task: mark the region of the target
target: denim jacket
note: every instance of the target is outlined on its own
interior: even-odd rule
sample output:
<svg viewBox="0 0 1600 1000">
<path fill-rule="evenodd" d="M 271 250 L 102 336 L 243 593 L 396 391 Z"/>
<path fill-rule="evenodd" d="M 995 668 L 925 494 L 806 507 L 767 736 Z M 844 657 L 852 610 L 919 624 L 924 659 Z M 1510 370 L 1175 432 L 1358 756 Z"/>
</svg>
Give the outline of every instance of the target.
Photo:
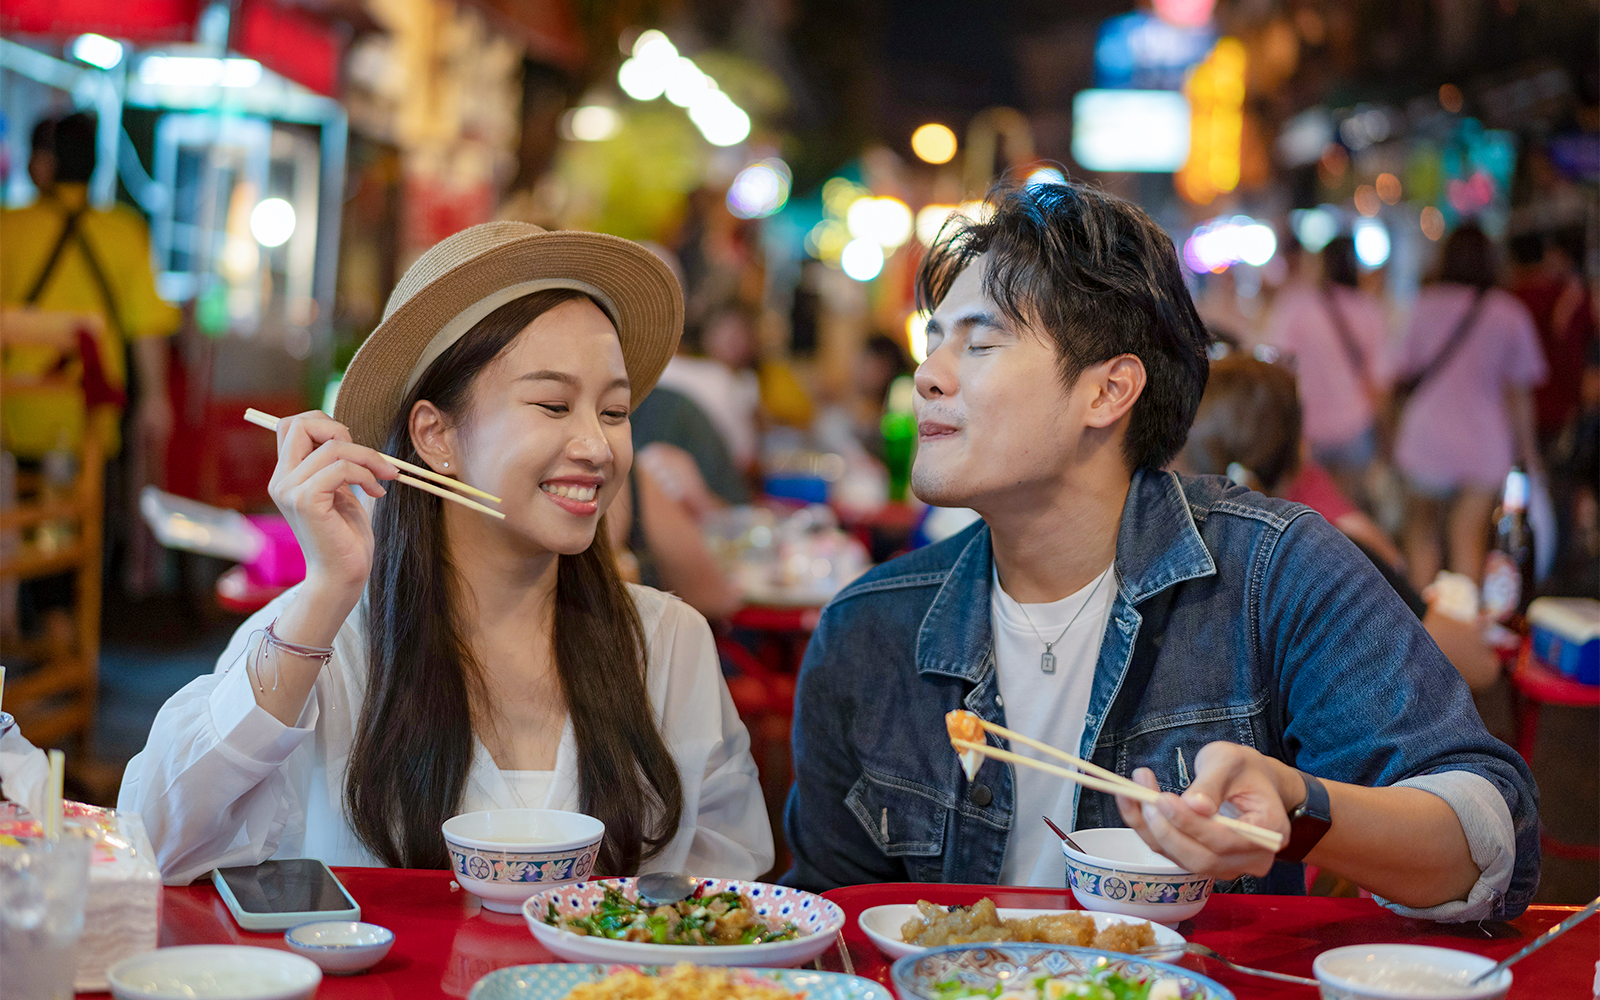
<svg viewBox="0 0 1600 1000">
<path fill-rule="evenodd" d="M 1522 758 L 1486 732 L 1465 684 L 1408 608 L 1358 548 L 1308 508 L 1238 488 L 1223 479 L 1141 471 L 1133 479 L 1121 517 L 1115 560 L 1116 596 L 1100 649 L 1079 755 L 1123 775 L 1150 766 L 1163 790 L 1182 791 L 1191 779 L 1196 752 L 1213 740 L 1244 744 L 1322 778 L 1376 787 L 1453 771 L 1479 775 L 1505 800 L 1516 856 L 1499 858 L 1500 886 L 1459 919 L 1510 918 L 1526 908 L 1538 883 L 1537 789 Z M 824 610 L 800 671 L 792 739 L 796 779 L 785 811 L 785 830 L 796 860 L 784 881 L 813 890 L 874 881 L 998 882 L 1012 822 L 1038 822 L 1015 814 L 1012 765 L 987 759 L 969 784 L 948 744 L 943 714 L 959 707 L 1004 724 L 990 624 L 991 548 L 988 527 L 980 522 L 959 535 L 879 566 L 843 590 Z M 1218 890 L 1303 894 L 1303 866 L 1280 861 L 1264 879 L 1246 875 Z M 1124 826 L 1110 796 L 1079 789 L 1075 828 Z"/>
</svg>

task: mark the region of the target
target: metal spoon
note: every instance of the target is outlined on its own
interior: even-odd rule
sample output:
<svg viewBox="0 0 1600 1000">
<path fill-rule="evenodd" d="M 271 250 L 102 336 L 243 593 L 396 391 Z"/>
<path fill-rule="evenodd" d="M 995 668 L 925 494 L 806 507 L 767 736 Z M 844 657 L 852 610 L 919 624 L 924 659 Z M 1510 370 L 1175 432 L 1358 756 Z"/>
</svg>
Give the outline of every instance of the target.
<svg viewBox="0 0 1600 1000">
<path fill-rule="evenodd" d="M 1089 853 L 1076 843 L 1060 828 L 1055 824 L 1046 816 L 1041 816 L 1044 821 L 1057 836 L 1068 844 L 1072 848 L 1080 853 L 1087 854 Z"/>
<path fill-rule="evenodd" d="M 699 884 L 697 879 L 682 873 L 656 872 L 639 876 L 635 883 L 638 897 L 640 902 L 655 906 L 672 905 L 692 896 Z"/>
<path fill-rule="evenodd" d="M 1468 985 L 1475 985 L 1495 976 L 1523 958 L 1557 938 L 1600 910 L 1600 896 L 1584 908 L 1546 931 L 1517 952 L 1503 960 L 1470 981 Z"/>
<path fill-rule="evenodd" d="M 1317 980 L 1240 965 L 1231 961 L 1207 946 L 1188 940 L 1182 949 L 1185 953 L 1216 961 L 1233 970 L 1241 973 L 1304 986 L 1316 987 L 1320 985 Z M 1170 945 L 1164 946 L 1158 945 L 1139 949 L 1134 954 L 1141 957 L 1153 957 L 1170 954 L 1173 949 Z"/>
</svg>

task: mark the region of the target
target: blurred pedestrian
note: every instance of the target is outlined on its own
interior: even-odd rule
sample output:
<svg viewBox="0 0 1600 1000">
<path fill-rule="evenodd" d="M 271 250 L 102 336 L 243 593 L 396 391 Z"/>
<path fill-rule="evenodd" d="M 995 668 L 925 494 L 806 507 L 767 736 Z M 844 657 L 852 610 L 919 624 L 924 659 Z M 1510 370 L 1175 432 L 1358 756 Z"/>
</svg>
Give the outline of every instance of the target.
<svg viewBox="0 0 1600 1000">
<path fill-rule="evenodd" d="M 1421 621 L 1432 638 L 1474 691 L 1491 685 L 1500 675 L 1499 661 L 1482 637 L 1482 622 L 1456 620 L 1439 607 L 1431 587 L 1420 592 L 1405 578 L 1401 553 L 1386 533 L 1343 494 L 1334 480 L 1306 452 L 1301 435 L 1303 410 L 1293 376 L 1283 367 L 1236 354 L 1213 363 L 1206 388 L 1186 444 L 1174 466 L 1183 473 L 1225 475 L 1242 485 L 1310 507 L 1357 544 Z"/>
<path fill-rule="evenodd" d="M 1267 321 L 1269 343 L 1293 359 L 1304 418 L 1303 433 L 1318 464 L 1334 478 L 1343 493 L 1368 507 L 1366 475 L 1378 452 L 1376 421 L 1383 393 L 1379 369 L 1387 341 L 1387 325 L 1383 303 L 1358 287 L 1359 275 L 1353 239 L 1342 235 L 1330 241 L 1320 253 L 1320 274 L 1312 282 L 1298 282 L 1282 290 Z"/>
<path fill-rule="evenodd" d="M 1525 470 L 1543 474 L 1535 436 L 1531 389 L 1543 383 L 1548 370 L 1531 316 L 1518 298 L 1493 287 L 1496 273 L 1494 246 L 1478 227 L 1467 223 L 1450 235 L 1444 243 L 1437 278 L 1421 289 L 1407 330 L 1391 363 L 1400 411 L 1394 459 L 1407 484 L 1407 516 L 1403 543 L 1411 579 L 1418 588 L 1428 585 L 1443 566 L 1479 581 L 1486 547 L 1489 518 L 1509 468 L 1519 462 Z"/>
<path fill-rule="evenodd" d="M 1524 237 L 1523 257 L 1532 257 L 1512 289 L 1532 315 L 1549 368 L 1549 378 L 1534 391 L 1535 420 L 1541 446 L 1547 449 L 1579 413 L 1580 387 L 1584 371 L 1586 351 L 1600 336 L 1594 301 L 1580 271 L 1584 255 L 1585 236 L 1581 227 L 1572 227 L 1542 236 Z"/>
<path fill-rule="evenodd" d="M 756 371 L 758 310 L 737 299 L 730 298 L 709 309 L 703 320 L 687 331 L 681 346 L 661 376 L 660 386 L 686 395 L 705 413 L 723 440 L 736 466 L 747 474 L 757 459 L 759 436 L 758 425 L 761 391 Z"/>
</svg>

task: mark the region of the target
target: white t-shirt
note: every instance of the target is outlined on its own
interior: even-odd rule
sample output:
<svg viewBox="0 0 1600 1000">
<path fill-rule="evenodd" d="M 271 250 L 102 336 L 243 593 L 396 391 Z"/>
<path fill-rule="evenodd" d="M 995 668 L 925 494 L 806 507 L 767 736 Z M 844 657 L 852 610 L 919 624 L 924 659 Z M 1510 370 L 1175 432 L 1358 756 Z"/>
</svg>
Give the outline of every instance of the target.
<svg viewBox="0 0 1600 1000">
<path fill-rule="evenodd" d="M 1004 592 L 996 570 L 991 592 L 991 616 L 999 688 L 1008 727 L 1079 756 L 1081 742 L 1099 651 L 1116 593 L 1114 567 L 1110 567 L 1076 593 L 1053 603 L 1021 605 Z M 1064 829 L 1073 830 L 1075 784 L 1029 768 L 1015 768 L 1015 814 L 1000 879 L 1001 884 L 1064 887 L 1065 865 L 1059 839 L 1039 817 L 1046 816 Z M 1040 665 L 1046 642 L 1051 642 L 1056 672 L 1047 674 Z"/>
</svg>

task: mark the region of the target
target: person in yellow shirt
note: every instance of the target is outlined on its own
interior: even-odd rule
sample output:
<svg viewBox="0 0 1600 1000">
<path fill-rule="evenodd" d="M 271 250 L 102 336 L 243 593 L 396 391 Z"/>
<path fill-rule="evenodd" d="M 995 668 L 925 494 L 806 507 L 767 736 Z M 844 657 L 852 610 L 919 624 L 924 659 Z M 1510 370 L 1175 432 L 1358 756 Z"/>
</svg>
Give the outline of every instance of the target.
<svg viewBox="0 0 1600 1000">
<path fill-rule="evenodd" d="M 127 388 L 127 352 L 132 355 L 138 376 L 131 427 L 138 450 L 159 468 L 174 422 L 167 392 L 167 338 L 181 325 L 180 311 L 157 295 L 151 264 L 148 227 L 138 212 L 119 204 L 106 211 L 89 206 L 87 184 L 96 164 L 95 118 L 81 112 L 35 129 L 30 174 L 47 182 L 33 206 L 0 212 L 0 307 L 97 313 L 106 320 L 99 341 L 101 364 L 114 389 Z M 58 445 L 76 446 L 83 432 L 83 399 L 64 392 L 59 398 L 30 394 L 24 399 L 0 400 L 0 445 L 24 461 L 35 460 Z M 5 362 L 9 374 L 35 373 L 56 363 L 56 358 L 18 350 L 8 352 Z M 108 457 L 121 449 L 118 413 L 102 407 L 96 417 Z"/>
</svg>

